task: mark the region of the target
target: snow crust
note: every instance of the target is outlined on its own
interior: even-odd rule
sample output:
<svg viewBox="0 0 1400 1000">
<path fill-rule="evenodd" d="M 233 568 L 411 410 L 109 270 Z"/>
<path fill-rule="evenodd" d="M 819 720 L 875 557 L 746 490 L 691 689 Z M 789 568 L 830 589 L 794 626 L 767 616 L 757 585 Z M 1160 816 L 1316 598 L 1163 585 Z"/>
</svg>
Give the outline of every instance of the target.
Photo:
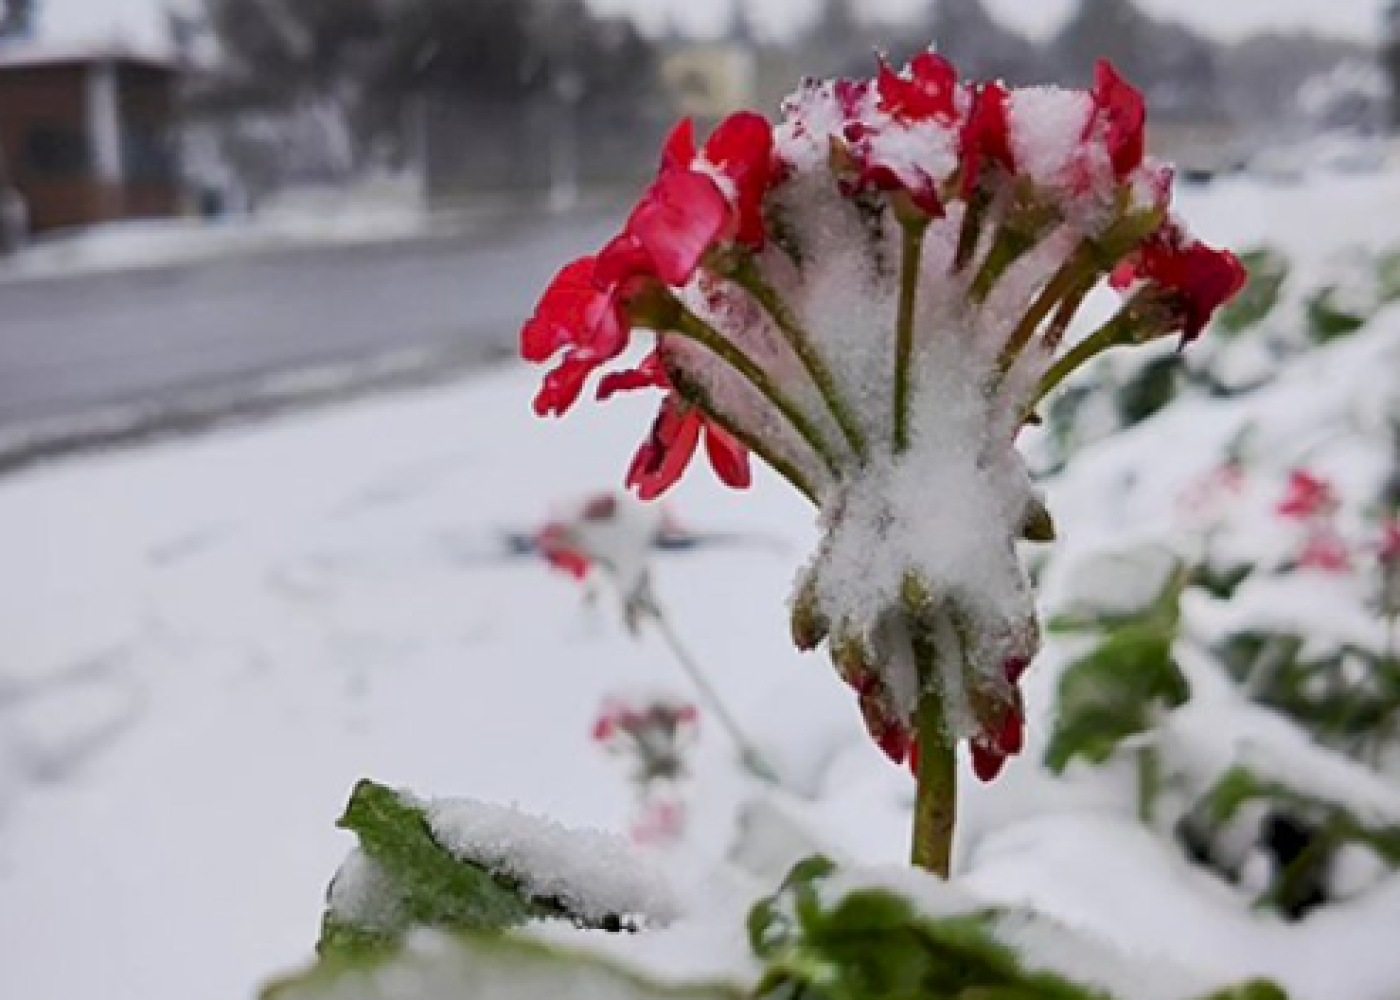
<svg viewBox="0 0 1400 1000">
<path fill-rule="evenodd" d="M 514 808 L 463 799 L 434 801 L 428 808 L 429 823 L 435 838 L 457 857 L 477 863 L 508 878 L 533 897 L 558 899 L 590 921 L 610 916 L 638 916 L 662 925 L 676 918 L 678 904 L 659 863 L 640 854 L 623 837 L 602 831 L 570 829 L 552 820 L 528 815 Z"/>
</svg>

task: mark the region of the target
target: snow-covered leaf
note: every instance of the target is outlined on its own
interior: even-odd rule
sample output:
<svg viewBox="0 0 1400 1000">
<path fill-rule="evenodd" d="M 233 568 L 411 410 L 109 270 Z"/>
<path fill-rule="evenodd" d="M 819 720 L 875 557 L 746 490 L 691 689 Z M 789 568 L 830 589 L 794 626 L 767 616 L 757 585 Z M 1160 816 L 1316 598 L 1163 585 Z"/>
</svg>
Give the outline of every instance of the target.
<svg viewBox="0 0 1400 1000">
<path fill-rule="evenodd" d="M 424 927 L 454 930 L 498 931 L 538 919 L 560 919 L 585 927 L 619 931 L 643 911 L 665 909 L 666 903 L 647 896 L 645 865 L 615 858 L 614 868 L 627 867 L 632 876 L 600 889 L 582 884 L 591 876 L 584 868 L 608 864 L 611 854 L 626 853 L 625 845 L 597 842 L 607 836 L 590 831 L 571 832 L 550 822 L 484 804 L 460 802 L 424 804 L 385 786 L 363 779 L 355 789 L 340 825 L 358 835 L 361 847 L 342 868 L 332 886 L 318 950 L 323 956 L 363 954 L 390 946 L 411 930 Z M 571 842 L 576 860 L 568 859 Z"/>
</svg>

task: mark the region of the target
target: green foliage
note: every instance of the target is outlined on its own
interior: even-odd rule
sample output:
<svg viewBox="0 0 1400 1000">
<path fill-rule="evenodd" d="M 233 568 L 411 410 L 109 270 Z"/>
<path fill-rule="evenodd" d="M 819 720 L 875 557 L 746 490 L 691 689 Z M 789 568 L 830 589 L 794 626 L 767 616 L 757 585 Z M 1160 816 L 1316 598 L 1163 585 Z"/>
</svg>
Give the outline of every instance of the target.
<svg viewBox="0 0 1400 1000">
<path fill-rule="evenodd" d="M 1160 711 L 1180 706 L 1190 699 L 1190 687 L 1172 655 L 1180 620 L 1180 596 L 1187 577 L 1179 568 L 1168 575 L 1156 599 L 1132 614 L 1100 613 L 1058 618 L 1053 624 L 1057 630 L 1098 632 L 1097 645 L 1066 668 L 1058 685 L 1055 726 L 1046 754 L 1046 765 L 1058 774 L 1077 758 L 1101 765 L 1111 757 L 1123 741 L 1151 730 Z M 1144 802 L 1144 813 L 1150 812 L 1151 802 Z M 1155 789 L 1145 787 L 1144 794 L 1150 797 Z"/>
<path fill-rule="evenodd" d="M 1244 563 L 1221 566 L 1208 562 L 1204 562 L 1192 568 L 1189 579 L 1190 585 L 1201 589 L 1220 600 L 1228 600 L 1233 597 L 1239 586 L 1253 575 L 1256 568 L 1253 564 Z"/>
<path fill-rule="evenodd" d="M 1243 290 L 1217 313 L 1215 322 L 1218 329 L 1228 334 L 1237 334 L 1262 322 L 1274 309 L 1289 275 L 1290 263 L 1280 250 L 1264 245 L 1242 253 L 1238 257 L 1248 273 L 1249 279 Z"/>
<path fill-rule="evenodd" d="M 435 838 L 424 810 L 407 796 L 368 780 L 359 782 L 338 825 L 355 833 L 374 877 L 359 887 L 353 913 L 330 908 L 324 917 L 318 951 L 321 955 L 352 957 L 376 954 L 392 947 L 408 931 L 418 927 L 491 932 L 513 927 L 534 919 L 551 918 L 569 920 L 581 926 L 600 926 L 571 911 L 559 899 L 531 897 L 509 877 L 454 855 Z M 609 920 L 600 925 L 605 929 L 618 929 L 621 920 Z"/>
<path fill-rule="evenodd" d="M 1361 315 L 1337 302 L 1337 287 L 1328 285 L 1315 293 L 1307 302 L 1306 312 L 1309 334 L 1316 343 L 1323 344 L 1346 337 L 1365 325 L 1370 316 Z"/>
<path fill-rule="evenodd" d="M 1183 367 L 1181 355 L 1173 352 L 1150 357 L 1136 369 L 1118 390 L 1115 399 L 1121 427 L 1131 427 L 1163 410 L 1174 401 L 1180 390 L 1180 377 Z"/>
<path fill-rule="evenodd" d="M 884 890 L 861 889 L 832 901 L 819 885 L 834 872 L 830 862 L 816 857 L 798 865 L 775 896 L 759 903 L 750 914 L 749 925 L 751 946 L 767 967 L 756 996 L 826 1000 L 897 1000 L 920 997 L 960 1000 L 995 998 L 1037 1000 L 1106 1000 L 1106 995 L 1048 972 L 1027 970 L 1013 950 L 997 941 L 992 932 L 996 910 L 939 919 L 920 914 L 908 900 Z"/>
<path fill-rule="evenodd" d="M 1304 636 L 1289 633 L 1249 630 L 1227 635 L 1213 650 L 1231 678 L 1245 687 L 1252 700 L 1280 712 L 1301 725 L 1319 740 L 1348 751 L 1375 739 L 1388 739 L 1393 722 L 1400 714 L 1400 672 L 1384 656 L 1354 645 L 1321 654 L 1308 654 Z"/>
<path fill-rule="evenodd" d="M 1062 676 L 1058 691 L 1056 724 L 1046 755 L 1046 765 L 1059 774 L 1078 757 L 1095 764 L 1105 763 L 1124 740 L 1151 731 L 1158 711 L 1178 707 L 1190 699 L 1190 688 L 1173 657 L 1174 635 L 1152 626 L 1130 625 L 1109 634 L 1092 651 L 1072 664 Z"/>
<path fill-rule="evenodd" d="M 755 996 L 790 1000 L 1109 1000 L 1108 993 L 1041 968 L 1031 969 L 1015 950 L 997 938 L 1004 923 L 1024 928 L 1025 915 L 990 908 L 943 917 L 931 916 L 897 893 L 877 888 L 859 888 L 838 897 L 829 883 L 835 867 L 823 857 L 800 862 L 775 895 L 756 904 L 748 920 L 751 945 L 766 967 Z M 1287 1000 L 1275 985 L 1258 981 L 1214 994 L 1204 1000 Z"/>
<path fill-rule="evenodd" d="M 1239 765 L 1222 776 L 1199 803 L 1192 817 L 1198 834 L 1217 831 L 1236 818 L 1247 804 L 1265 806 L 1261 837 L 1277 861 L 1269 884 L 1258 899 L 1258 904 L 1296 920 L 1328 900 L 1332 868 L 1340 848 L 1350 845 L 1367 849 L 1392 868 L 1400 867 L 1400 827 L 1361 817 L 1345 805 L 1309 792 L 1301 792 L 1280 781 L 1264 779 Z"/>
<path fill-rule="evenodd" d="M 1335 843 L 1353 843 L 1367 848 L 1392 867 L 1400 867 L 1400 825 L 1390 825 L 1359 817 L 1352 810 L 1336 802 L 1296 790 L 1281 782 L 1262 778 L 1246 768 L 1237 766 L 1220 778 L 1202 802 L 1206 815 L 1217 824 L 1229 822 L 1248 803 L 1263 802 L 1303 817 L 1326 833 Z"/>
</svg>

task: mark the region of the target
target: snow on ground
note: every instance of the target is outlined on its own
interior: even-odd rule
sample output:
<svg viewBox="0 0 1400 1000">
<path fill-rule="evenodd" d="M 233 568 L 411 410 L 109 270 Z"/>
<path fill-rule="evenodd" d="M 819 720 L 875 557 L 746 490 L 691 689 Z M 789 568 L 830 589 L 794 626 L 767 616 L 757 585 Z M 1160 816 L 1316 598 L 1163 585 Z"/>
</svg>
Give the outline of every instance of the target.
<svg viewBox="0 0 1400 1000">
<path fill-rule="evenodd" d="M 425 210 L 418 188 L 409 178 L 378 177 L 347 189 L 306 188 L 291 191 L 247 214 L 232 214 L 218 219 L 186 218 L 135 220 L 109 223 L 41 238 L 14 257 L 0 261 L 0 281 L 181 265 L 304 245 L 344 245 L 416 238 L 430 234 L 435 226 L 462 225 L 462 220 L 434 217 Z"/>
<path fill-rule="evenodd" d="M 548 425 L 529 415 L 534 375 L 514 370 L 446 388 L 26 473 L 0 483 L 0 998 L 140 1000 L 249 996 L 256 982 L 307 957 L 329 879 L 352 843 L 332 825 L 356 779 L 366 776 L 434 796 L 464 796 L 511 805 L 570 824 L 625 831 L 632 802 L 624 773 L 587 739 L 601 697 L 614 686 L 663 683 L 688 691 L 657 641 L 628 639 L 607 601 L 589 611 L 573 581 L 527 559 L 506 558 L 503 534 L 540 525 L 561 500 L 617 483 L 650 418 L 650 401 L 625 398 Z M 1099 782 L 1049 782 L 1034 763 L 1035 745 L 995 787 L 964 787 L 961 861 L 972 890 L 995 900 L 1026 901 L 1138 953 L 1163 954 L 1214 979 L 1263 972 L 1281 977 L 1305 1000 L 1393 1000 L 1400 960 L 1385 934 L 1400 925 L 1400 890 L 1394 880 L 1301 926 L 1261 918 L 1168 846 L 1113 812 Z M 870 746 L 828 663 L 790 649 L 784 600 L 815 535 L 803 501 L 765 473 L 748 496 L 724 492 L 699 463 L 673 500 L 687 526 L 774 539 L 782 544 L 714 547 L 660 557 L 655 582 L 680 631 L 747 726 L 802 780 L 804 795 L 745 808 L 772 841 L 746 845 L 753 866 L 769 871 L 816 844 L 872 865 L 901 861 L 913 783 Z M 1069 551 L 1168 530 L 1179 490 L 1216 460 L 1238 421 L 1263 413 L 1279 427 L 1274 447 L 1394 376 L 1400 317 L 1392 309 L 1364 336 L 1317 353 L 1278 386 L 1243 403 L 1194 404 L 1091 449 L 1049 493 Z M 1310 271 L 1345 243 L 1386 244 L 1400 205 L 1400 180 L 1369 177 L 1271 189 L 1239 180 L 1184 194 L 1181 208 L 1207 239 L 1238 245 L 1272 234 Z M 726 852 L 735 809 L 752 792 L 717 727 L 701 725 L 689 877 Z M 1040 737 L 1052 678 L 1031 671 L 1028 694 Z"/>
</svg>

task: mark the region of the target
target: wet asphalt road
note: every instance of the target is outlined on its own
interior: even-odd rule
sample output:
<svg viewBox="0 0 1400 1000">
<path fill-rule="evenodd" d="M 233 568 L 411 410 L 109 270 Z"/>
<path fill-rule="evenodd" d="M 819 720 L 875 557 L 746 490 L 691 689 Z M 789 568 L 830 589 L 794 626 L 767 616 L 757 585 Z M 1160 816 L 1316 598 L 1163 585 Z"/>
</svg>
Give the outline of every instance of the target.
<svg viewBox="0 0 1400 1000">
<path fill-rule="evenodd" d="M 32 428 L 68 424 L 137 408 L 155 420 L 164 409 L 190 414 L 207 399 L 227 408 L 271 378 L 327 368 L 353 368 L 392 355 L 417 354 L 427 362 L 467 367 L 513 350 L 518 326 L 553 273 L 564 261 L 601 244 L 617 223 L 602 212 L 570 217 L 473 223 L 465 232 L 410 241 L 353 246 L 284 248 L 257 254 L 160 269 L 0 282 L 0 439 L 28 434 Z"/>
</svg>

